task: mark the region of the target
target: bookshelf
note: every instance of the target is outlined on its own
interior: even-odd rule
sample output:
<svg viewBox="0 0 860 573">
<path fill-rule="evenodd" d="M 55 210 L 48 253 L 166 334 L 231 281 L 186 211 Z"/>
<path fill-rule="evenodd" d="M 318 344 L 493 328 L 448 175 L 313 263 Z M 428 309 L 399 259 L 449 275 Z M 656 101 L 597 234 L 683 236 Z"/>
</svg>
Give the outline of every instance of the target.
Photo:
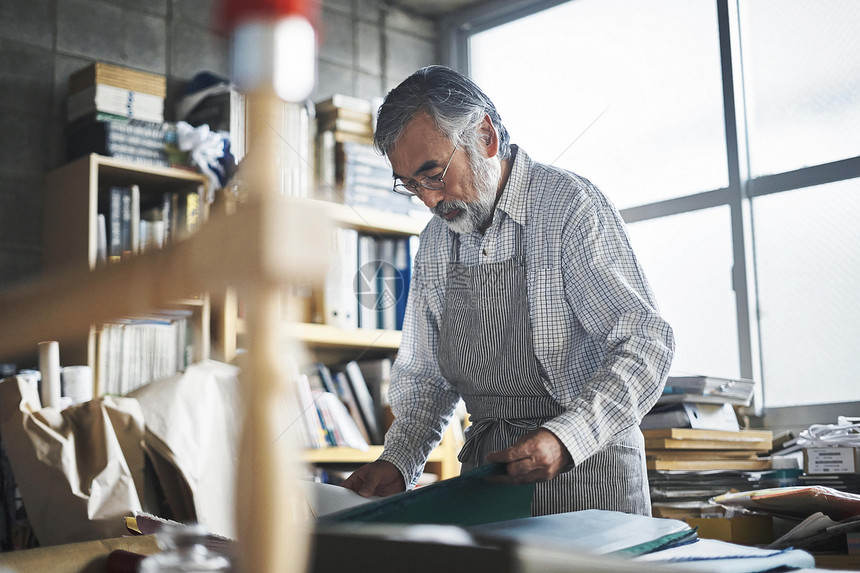
<svg viewBox="0 0 860 573">
<path fill-rule="evenodd" d="M 401 344 L 401 332 L 397 330 L 362 328 L 345 329 L 325 324 L 284 320 L 280 323 L 283 337 L 301 343 L 313 360 L 330 364 L 365 358 L 394 357 Z M 418 235 L 429 220 L 430 214 L 422 218 L 311 199 L 293 199 L 298 204 L 321 210 L 333 224 L 353 228 L 361 232 L 384 235 Z M 243 347 L 247 332 L 245 320 L 238 316 L 238 302 L 234 291 L 230 290 L 213 306 L 220 314 L 215 329 L 220 333 L 216 345 L 224 354 L 224 360 L 234 360 L 237 347 Z M 332 464 L 344 465 L 369 463 L 376 460 L 382 452 L 382 446 L 371 446 L 365 451 L 343 447 L 333 447 L 305 450 L 304 461 L 310 465 Z M 462 443 L 449 428 L 438 447 L 432 451 L 425 470 L 445 479 L 459 475 L 460 465 L 457 456 Z"/>
<path fill-rule="evenodd" d="M 43 247 L 43 269 L 47 274 L 95 270 L 97 266 L 97 247 L 99 202 L 104 200 L 108 187 L 138 185 L 141 199 L 160 197 L 170 194 L 204 193 L 209 184 L 207 178 L 198 172 L 177 168 L 156 167 L 90 154 L 51 171 L 46 177 Z M 194 350 L 192 360 L 197 361 L 208 358 L 210 353 L 210 336 L 209 329 L 211 308 L 208 293 L 202 291 L 198 293 L 187 292 L 174 299 L 152 307 L 139 306 L 131 315 L 144 315 L 156 310 L 189 310 Z M 67 364 L 85 364 L 93 367 L 96 396 L 104 390 L 98 349 L 105 339 L 105 332 L 101 323 L 95 322 L 87 328 L 59 339 L 62 363 Z M 199 210 L 199 217 L 202 222 L 208 217 L 208 204 L 202 199 Z M 127 294 L 132 297 L 136 289 L 132 284 Z M 44 336 L 51 336 L 52 329 L 45 329 Z M 129 261 L 123 261 L 118 265 L 126 265 Z M 119 318 L 116 314 L 109 319 Z"/>
</svg>

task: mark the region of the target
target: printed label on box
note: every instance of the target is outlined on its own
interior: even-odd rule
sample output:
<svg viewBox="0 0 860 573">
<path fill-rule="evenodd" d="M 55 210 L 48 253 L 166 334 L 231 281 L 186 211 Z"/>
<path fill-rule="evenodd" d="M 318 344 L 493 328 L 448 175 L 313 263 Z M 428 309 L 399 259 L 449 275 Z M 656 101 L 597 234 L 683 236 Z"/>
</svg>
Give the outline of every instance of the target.
<svg viewBox="0 0 860 573">
<path fill-rule="evenodd" d="M 854 448 L 830 447 L 826 448 L 807 448 L 806 452 L 807 454 L 808 466 L 807 473 L 815 474 L 838 473 L 855 473 L 855 467 Z"/>
</svg>

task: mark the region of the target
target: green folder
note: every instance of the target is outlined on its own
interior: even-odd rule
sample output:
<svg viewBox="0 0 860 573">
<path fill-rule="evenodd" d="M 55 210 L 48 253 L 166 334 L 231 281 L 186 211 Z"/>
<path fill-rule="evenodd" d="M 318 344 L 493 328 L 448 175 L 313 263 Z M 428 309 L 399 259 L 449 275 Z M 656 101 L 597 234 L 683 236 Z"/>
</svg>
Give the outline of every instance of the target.
<svg viewBox="0 0 860 573">
<path fill-rule="evenodd" d="M 355 522 L 438 524 L 468 526 L 527 517 L 531 516 L 531 503 L 535 488 L 534 484 L 516 485 L 498 483 L 485 479 L 491 476 L 505 474 L 505 464 L 489 464 L 477 468 L 460 476 L 442 481 L 318 518 L 316 524 Z"/>
</svg>

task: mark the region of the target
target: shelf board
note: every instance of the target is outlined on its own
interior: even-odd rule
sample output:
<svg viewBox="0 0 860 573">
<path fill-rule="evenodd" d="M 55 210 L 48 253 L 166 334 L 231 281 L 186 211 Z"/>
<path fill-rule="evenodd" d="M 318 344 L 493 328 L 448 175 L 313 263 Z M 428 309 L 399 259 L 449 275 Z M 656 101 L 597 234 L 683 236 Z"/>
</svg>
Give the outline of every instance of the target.
<svg viewBox="0 0 860 573">
<path fill-rule="evenodd" d="M 209 180 L 206 176 L 195 170 L 175 167 L 165 167 L 153 166 L 121 160 L 109 157 L 94 154 L 76 161 L 92 161 L 100 167 L 100 176 L 125 178 L 132 177 L 134 182 L 157 182 L 163 180 L 170 183 L 180 180 L 208 185 Z"/>
<path fill-rule="evenodd" d="M 299 323 L 289 322 L 284 324 L 285 334 L 293 339 L 311 346 L 353 349 L 358 348 L 369 348 L 395 351 L 399 349 L 401 341 L 401 331 L 374 329 L 363 329 L 359 328 L 348 330 L 328 325 L 308 323 Z M 244 320 L 238 318 L 236 328 L 238 334 L 244 334 L 246 330 Z"/>
<path fill-rule="evenodd" d="M 366 451 L 345 447 L 331 447 L 316 449 L 305 449 L 303 456 L 304 460 L 309 463 L 369 463 L 375 461 L 381 454 L 383 450 L 383 446 L 369 446 Z M 440 448 L 436 448 L 429 455 L 427 462 L 439 462 L 443 461 L 444 455 Z"/>
<path fill-rule="evenodd" d="M 432 217 L 429 209 L 426 214 L 416 215 L 407 215 L 366 208 L 311 199 L 307 199 L 308 202 L 323 205 L 334 223 L 373 233 L 388 233 L 410 235 L 419 235 Z"/>
<path fill-rule="evenodd" d="M 327 325 L 303 323 L 287 323 L 286 328 L 286 333 L 293 338 L 313 346 L 325 346 L 355 348 L 369 348 L 398 350 L 401 342 L 401 332 L 396 330 L 362 329 L 347 330 Z"/>
</svg>

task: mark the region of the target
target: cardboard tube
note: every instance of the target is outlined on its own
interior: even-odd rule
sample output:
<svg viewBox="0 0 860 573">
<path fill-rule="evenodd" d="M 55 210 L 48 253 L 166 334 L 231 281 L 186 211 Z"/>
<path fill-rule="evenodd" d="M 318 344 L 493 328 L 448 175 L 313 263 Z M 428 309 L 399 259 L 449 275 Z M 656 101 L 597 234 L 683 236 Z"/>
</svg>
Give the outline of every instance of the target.
<svg viewBox="0 0 860 573">
<path fill-rule="evenodd" d="M 61 375 L 59 351 L 59 344 L 55 341 L 45 341 L 38 343 L 39 357 L 39 367 L 42 376 L 41 385 L 41 399 L 43 407 L 61 408 Z"/>
</svg>

